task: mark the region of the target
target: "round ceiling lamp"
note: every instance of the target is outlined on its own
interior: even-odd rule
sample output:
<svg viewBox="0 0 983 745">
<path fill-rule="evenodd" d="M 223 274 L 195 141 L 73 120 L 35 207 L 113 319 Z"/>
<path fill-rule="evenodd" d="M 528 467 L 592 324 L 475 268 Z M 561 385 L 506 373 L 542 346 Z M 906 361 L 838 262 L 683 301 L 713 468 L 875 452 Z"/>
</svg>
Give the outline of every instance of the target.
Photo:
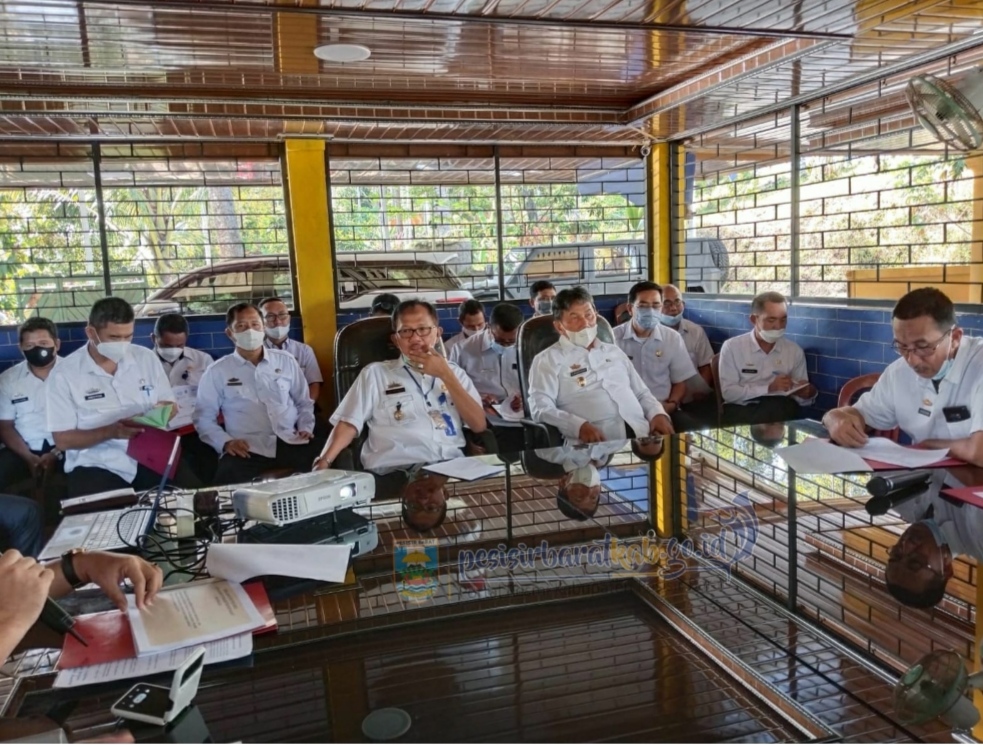
<svg viewBox="0 0 983 745">
<path fill-rule="evenodd" d="M 327 62 L 341 63 L 358 62 L 368 59 L 371 55 L 371 50 L 364 45 L 356 44 L 333 43 L 319 46 L 314 49 L 314 53 L 317 58 Z"/>
</svg>

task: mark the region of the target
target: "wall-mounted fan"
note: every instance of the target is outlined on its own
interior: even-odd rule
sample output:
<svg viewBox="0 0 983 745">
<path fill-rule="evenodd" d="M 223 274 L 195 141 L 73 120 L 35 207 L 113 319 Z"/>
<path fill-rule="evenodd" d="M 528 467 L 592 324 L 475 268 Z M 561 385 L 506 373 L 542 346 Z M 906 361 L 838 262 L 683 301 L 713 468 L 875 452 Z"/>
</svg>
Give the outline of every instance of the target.
<svg viewBox="0 0 983 745">
<path fill-rule="evenodd" d="M 902 724 L 921 724 L 938 717 L 954 728 L 969 730 L 980 721 L 980 714 L 974 705 L 964 694 L 968 690 L 983 689 L 983 672 L 969 675 L 962 658 L 952 650 L 943 650 L 929 653 L 921 658 L 905 672 L 895 685 L 893 701 L 895 713 Z"/>
<path fill-rule="evenodd" d="M 959 150 L 965 151 L 978 150 L 983 144 L 983 68 L 973 71 L 956 84 L 931 75 L 919 75 L 912 78 L 906 87 L 906 97 L 919 122 L 939 141 Z"/>
</svg>

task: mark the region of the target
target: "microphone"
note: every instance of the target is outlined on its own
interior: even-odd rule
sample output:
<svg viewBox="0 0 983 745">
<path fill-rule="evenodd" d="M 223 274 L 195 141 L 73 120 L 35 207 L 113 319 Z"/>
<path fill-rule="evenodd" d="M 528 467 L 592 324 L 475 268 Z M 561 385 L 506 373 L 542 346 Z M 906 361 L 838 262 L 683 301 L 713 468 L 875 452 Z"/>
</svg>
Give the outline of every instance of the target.
<svg viewBox="0 0 983 745">
<path fill-rule="evenodd" d="M 869 494 L 875 497 L 885 497 L 898 490 L 912 486 L 927 483 L 933 474 L 928 469 L 919 471 L 902 472 L 889 476 L 875 476 L 867 483 L 866 488 Z"/>
<path fill-rule="evenodd" d="M 75 619 L 60 605 L 54 600 L 49 597 L 45 601 L 44 607 L 40 616 L 40 620 L 44 625 L 58 633 L 71 635 L 85 647 L 89 646 L 85 638 L 74 628 L 75 624 Z"/>
<path fill-rule="evenodd" d="M 887 494 L 873 496 L 866 502 L 865 507 L 868 514 L 872 516 L 883 515 L 891 509 L 928 491 L 929 484 L 924 482 L 913 484 Z"/>
</svg>

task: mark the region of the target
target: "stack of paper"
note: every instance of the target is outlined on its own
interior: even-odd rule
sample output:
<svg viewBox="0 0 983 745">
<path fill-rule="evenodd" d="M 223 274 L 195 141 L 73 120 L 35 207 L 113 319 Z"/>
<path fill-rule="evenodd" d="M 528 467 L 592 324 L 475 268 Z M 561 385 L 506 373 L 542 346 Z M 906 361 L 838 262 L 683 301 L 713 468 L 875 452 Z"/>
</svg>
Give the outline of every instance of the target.
<svg viewBox="0 0 983 745">
<path fill-rule="evenodd" d="M 903 446 L 889 439 L 880 437 L 871 437 L 866 445 L 855 450 L 862 458 L 899 467 L 916 469 L 927 467 L 945 459 L 948 455 L 948 449 L 927 450 Z"/>
<path fill-rule="evenodd" d="M 165 404 L 156 407 L 139 416 L 133 417 L 132 421 L 136 423 L 160 429 L 167 429 L 170 419 L 171 413 L 174 407 L 172 404 Z"/>
<path fill-rule="evenodd" d="M 464 481 L 474 481 L 504 472 L 505 468 L 504 464 L 490 464 L 484 460 L 485 456 L 475 456 L 473 457 L 463 457 L 440 463 L 425 466 L 425 470 Z"/>
<path fill-rule="evenodd" d="M 524 412 L 522 408 L 517 411 L 512 410 L 510 401 L 508 400 L 500 404 L 494 404 L 492 407 L 495 411 L 502 419 L 512 421 L 519 421 L 524 418 Z"/>
</svg>

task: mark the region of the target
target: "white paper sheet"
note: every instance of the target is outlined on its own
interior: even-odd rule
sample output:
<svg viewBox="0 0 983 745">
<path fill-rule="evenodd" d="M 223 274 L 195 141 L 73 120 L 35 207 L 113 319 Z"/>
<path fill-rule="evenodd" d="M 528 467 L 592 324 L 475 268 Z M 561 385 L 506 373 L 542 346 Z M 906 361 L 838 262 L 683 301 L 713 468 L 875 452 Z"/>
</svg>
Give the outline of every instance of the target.
<svg viewBox="0 0 983 745">
<path fill-rule="evenodd" d="M 902 446 L 887 438 L 874 437 L 869 439 L 867 445 L 854 451 L 862 457 L 905 468 L 922 468 L 933 464 L 948 457 L 948 449 L 928 450 L 923 450 Z"/>
<path fill-rule="evenodd" d="M 425 470 L 465 481 L 472 481 L 484 478 L 504 472 L 504 464 L 490 464 L 481 457 L 463 457 L 440 463 L 425 466 Z"/>
<path fill-rule="evenodd" d="M 168 430 L 174 430 L 191 424 L 193 412 L 196 400 L 197 386 L 189 385 L 172 386 L 175 402 L 177 406 L 177 412 L 170 421 L 168 425 Z"/>
<path fill-rule="evenodd" d="M 789 391 L 778 394 L 785 396 L 793 396 L 797 394 L 807 387 L 808 387 L 810 382 L 806 381 L 794 386 Z"/>
<path fill-rule="evenodd" d="M 275 575 L 339 583 L 345 580 L 352 546 L 346 544 L 336 545 L 238 544 L 213 543 L 207 548 L 206 567 L 211 576 L 238 582 L 265 575 Z"/>
<path fill-rule="evenodd" d="M 159 593 L 153 604 L 141 610 L 136 607 L 134 595 L 128 596 L 128 615 L 138 656 L 145 656 L 204 643 L 254 630 L 265 625 L 265 620 L 241 585 L 236 582 L 216 581 L 189 583 L 166 588 Z"/>
<path fill-rule="evenodd" d="M 168 652 L 59 671 L 53 684 L 54 688 L 68 688 L 134 678 L 144 678 L 158 673 L 176 670 L 188 657 L 189 647 Z M 251 632 L 209 642 L 203 645 L 206 649 L 205 664 L 219 663 L 241 658 L 250 655 L 254 646 Z"/>
<path fill-rule="evenodd" d="M 494 404 L 492 407 L 499 415 L 502 419 L 510 421 L 518 421 L 525 417 L 522 407 L 517 411 L 513 411 L 510 403 L 510 399 L 507 399 L 506 401 L 500 404 Z"/>
<path fill-rule="evenodd" d="M 799 474 L 831 474 L 855 472 L 869 472 L 873 470 L 856 451 L 841 447 L 819 439 L 811 438 L 800 444 L 774 450 L 775 454 L 782 458 L 792 468 Z"/>
</svg>

